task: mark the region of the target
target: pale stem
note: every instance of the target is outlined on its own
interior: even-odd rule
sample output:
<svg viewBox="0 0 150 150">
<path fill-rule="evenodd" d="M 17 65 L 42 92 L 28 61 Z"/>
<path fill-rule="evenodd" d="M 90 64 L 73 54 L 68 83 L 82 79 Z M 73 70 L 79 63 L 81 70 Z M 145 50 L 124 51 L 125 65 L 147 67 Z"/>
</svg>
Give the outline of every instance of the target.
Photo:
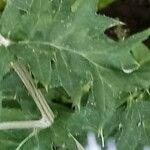
<svg viewBox="0 0 150 150">
<path fill-rule="evenodd" d="M 43 95 L 39 89 L 37 89 L 33 80 L 31 77 L 30 73 L 28 71 L 25 66 L 16 61 L 13 62 L 11 62 L 11 65 L 22 81 L 30 94 L 32 97 L 37 106 L 41 113 L 42 117 L 42 119 L 38 120 L 20 121 L 16 121 L 4 122 L 0 123 L 0 130 L 13 129 L 17 129 L 34 128 L 45 128 L 50 127 L 54 120 L 54 115 L 52 111 L 46 101 Z"/>
<path fill-rule="evenodd" d="M 33 131 L 20 143 L 16 149 L 16 150 L 20 150 L 23 145 L 28 141 L 38 132 L 37 129 L 33 129 Z"/>
</svg>

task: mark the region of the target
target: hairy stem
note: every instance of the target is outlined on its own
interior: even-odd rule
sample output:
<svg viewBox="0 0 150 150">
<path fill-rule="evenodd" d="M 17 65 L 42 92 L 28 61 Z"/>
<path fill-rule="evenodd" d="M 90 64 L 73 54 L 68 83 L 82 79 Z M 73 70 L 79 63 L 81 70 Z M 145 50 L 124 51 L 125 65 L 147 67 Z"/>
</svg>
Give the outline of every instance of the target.
<svg viewBox="0 0 150 150">
<path fill-rule="evenodd" d="M 54 119 L 54 115 L 52 111 L 46 101 L 43 95 L 39 89 L 37 89 L 32 78 L 31 78 L 30 74 L 24 65 L 23 65 L 16 61 L 12 62 L 11 61 L 11 65 L 22 81 L 30 94 L 35 102 L 37 106 L 41 113 L 42 117 L 43 118 L 39 120 L 27 121 L 18 121 L 4 122 L 0 123 L 0 130 L 13 129 L 33 128 L 46 128 L 50 126 L 53 123 Z"/>
</svg>

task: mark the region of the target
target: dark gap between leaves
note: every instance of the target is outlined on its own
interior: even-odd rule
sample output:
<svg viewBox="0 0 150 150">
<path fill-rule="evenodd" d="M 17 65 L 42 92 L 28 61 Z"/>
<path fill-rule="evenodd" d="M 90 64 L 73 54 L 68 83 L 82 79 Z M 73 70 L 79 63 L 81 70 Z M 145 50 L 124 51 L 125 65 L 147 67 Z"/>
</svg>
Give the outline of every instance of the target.
<svg viewBox="0 0 150 150">
<path fill-rule="evenodd" d="M 20 14 L 23 15 L 27 14 L 27 11 L 20 9 L 19 10 Z"/>
<path fill-rule="evenodd" d="M 75 110 L 76 106 L 74 106 L 73 101 L 72 99 L 71 101 L 71 98 L 64 89 L 65 88 L 59 87 L 52 90 L 56 91 L 54 92 L 53 93 L 53 99 L 51 101 L 56 104 L 59 104 L 63 106 L 72 110 Z M 90 93 L 91 90 L 88 91 L 88 92 L 84 94 L 81 98 L 81 103 L 80 105 L 84 107 L 87 104 Z"/>
<path fill-rule="evenodd" d="M 3 99 L 2 102 L 2 108 L 9 108 L 14 109 L 12 108 L 16 109 L 20 109 L 21 111 L 21 106 L 16 100 L 12 100 L 8 99 L 10 100 L 6 99 Z"/>
<path fill-rule="evenodd" d="M 117 41 L 121 40 L 121 39 L 129 37 L 129 30 L 126 25 L 119 25 L 121 26 L 116 26 L 106 29 L 104 33 L 109 37 L 114 40 Z"/>
<path fill-rule="evenodd" d="M 73 110 L 76 108 L 72 106 L 74 105 L 73 104 L 68 102 L 64 102 L 60 99 L 52 99 L 52 101 L 54 104 L 58 104 L 67 108 Z"/>
<path fill-rule="evenodd" d="M 52 58 L 51 60 L 51 67 L 54 71 L 55 67 L 55 62 Z"/>
<path fill-rule="evenodd" d="M 128 30 L 128 35 L 126 36 L 129 36 L 142 31 L 149 28 L 150 26 L 150 1 L 146 0 L 119 0 L 115 2 L 114 2 L 107 7 L 98 11 L 97 13 L 100 14 L 108 16 L 116 19 L 117 18 L 121 21 L 125 23 L 126 25 L 122 27 Z M 118 40 L 117 35 L 115 32 L 116 27 L 114 27 L 106 30 L 105 34 L 115 40 Z M 150 38 L 148 38 L 148 39 L 144 41 L 144 44 L 149 47 L 150 47 Z"/>
<path fill-rule="evenodd" d="M 40 82 L 37 83 L 37 88 L 40 89 L 44 89 L 44 85 Z"/>
<path fill-rule="evenodd" d="M 127 107 L 127 101 L 126 101 L 119 106 L 118 107 L 117 109 L 122 109 L 120 110 L 125 111 Z"/>
<path fill-rule="evenodd" d="M 84 94 L 81 99 L 81 106 L 86 106 L 87 104 L 90 93 L 91 92 L 88 92 Z"/>
<path fill-rule="evenodd" d="M 121 130 L 117 127 L 119 126 L 114 127 L 114 128 L 109 135 L 109 137 L 116 137 L 114 136 L 121 131 L 118 130 Z"/>
<path fill-rule="evenodd" d="M 54 146 L 53 144 L 52 149 L 53 150 L 64 150 L 60 147 L 58 146 Z M 67 150 L 67 149 L 66 148 L 66 150 Z"/>
<path fill-rule="evenodd" d="M 58 150 L 59 148 L 58 147 L 53 145 L 52 148 L 52 150 Z"/>
</svg>

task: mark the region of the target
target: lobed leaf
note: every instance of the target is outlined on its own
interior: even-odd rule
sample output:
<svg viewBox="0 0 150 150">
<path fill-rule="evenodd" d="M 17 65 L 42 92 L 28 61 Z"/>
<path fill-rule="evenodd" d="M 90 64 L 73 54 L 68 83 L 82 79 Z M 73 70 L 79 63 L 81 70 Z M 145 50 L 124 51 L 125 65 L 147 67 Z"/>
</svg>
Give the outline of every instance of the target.
<svg viewBox="0 0 150 150">
<path fill-rule="evenodd" d="M 78 145 L 86 146 L 86 135 L 88 131 L 92 131 L 96 133 L 100 142 L 105 146 L 105 140 L 111 136 L 116 137 L 118 149 L 124 150 L 127 144 L 129 150 L 137 149 L 138 145 L 150 144 L 145 132 L 149 133 L 149 112 L 148 108 L 149 104 L 149 100 L 145 101 L 143 97 L 139 100 L 138 94 L 135 94 L 131 105 L 128 97 L 124 96 L 130 93 L 141 93 L 141 91 L 148 91 L 150 84 L 150 75 L 149 64 L 150 56 L 149 49 L 145 47 L 142 43 L 150 34 L 150 29 L 132 36 L 122 41 L 116 42 L 112 40 L 104 34 L 105 30 L 113 26 L 120 24 L 120 22 L 107 17 L 96 14 L 97 4 L 95 0 L 9 0 L 0 19 L 0 33 L 12 42 L 6 47 L 0 45 L 0 83 L 1 101 L 10 100 L 16 100 L 19 104 L 21 109 L 20 111 L 25 114 L 25 118 L 30 119 L 36 117 L 40 117 L 34 104 L 20 80 L 10 67 L 10 62 L 16 60 L 26 65 L 37 85 L 42 91 L 48 102 L 55 114 L 55 122 L 51 127 L 38 132 L 31 137 L 23 145 L 21 143 L 31 130 L 25 130 L 25 134 L 18 130 L 14 131 L 17 135 L 15 140 L 12 139 L 5 145 L 6 149 L 15 149 L 18 145 L 20 149 L 38 149 L 42 150 L 69 149 L 77 149 Z M 145 122 L 146 126 L 137 127 L 139 122 Z M 5 136 L 0 135 L 0 142 L 5 140 Z M 118 129 L 112 135 L 112 131 L 117 125 Z M 12 111 L 12 107 L 6 112 L 6 116 Z M 1 106 L 0 108 L 2 113 L 6 110 Z M 16 109 L 13 114 L 19 114 Z M 9 137 L 9 131 L 6 131 L 7 137 Z M 123 126 L 120 130 L 119 124 Z M 139 140 L 144 136 L 143 141 Z M 121 109 L 124 105 L 125 110 Z M 13 116 L 9 116 L 11 120 Z"/>
</svg>

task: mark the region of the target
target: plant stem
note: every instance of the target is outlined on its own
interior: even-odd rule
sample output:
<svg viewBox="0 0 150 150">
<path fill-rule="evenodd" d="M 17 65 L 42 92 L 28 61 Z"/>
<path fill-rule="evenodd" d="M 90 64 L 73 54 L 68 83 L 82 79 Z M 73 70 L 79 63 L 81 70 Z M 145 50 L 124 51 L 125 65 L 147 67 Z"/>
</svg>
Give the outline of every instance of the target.
<svg viewBox="0 0 150 150">
<path fill-rule="evenodd" d="M 34 135 L 35 137 L 35 133 L 36 135 L 38 131 L 36 130 L 38 129 L 33 129 L 33 131 L 20 143 L 16 149 L 16 150 L 20 150 L 22 146 L 26 143 L 28 142 L 26 141 L 29 141 Z"/>
<path fill-rule="evenodd" d="M 37 89 L 32 78 L 31 78 L 30 74 L 24 65 L 23 65 L 16 61 L 12 62 L 11 61 L 11 65 L 22 81 L 30 94 L 35 102 L 37 106 L 41 113 L 42 117 L 43 118 L 39 120 L 27 121 L 18 121 L 4 122 L 0 123 L 0 130 L 13 129 L 33 128 L 45 128 L 50 127 L 54 120 L 54 115 L 52 111 L 46 101 L 43 95 L 39 89 Z"/>
</svg>

